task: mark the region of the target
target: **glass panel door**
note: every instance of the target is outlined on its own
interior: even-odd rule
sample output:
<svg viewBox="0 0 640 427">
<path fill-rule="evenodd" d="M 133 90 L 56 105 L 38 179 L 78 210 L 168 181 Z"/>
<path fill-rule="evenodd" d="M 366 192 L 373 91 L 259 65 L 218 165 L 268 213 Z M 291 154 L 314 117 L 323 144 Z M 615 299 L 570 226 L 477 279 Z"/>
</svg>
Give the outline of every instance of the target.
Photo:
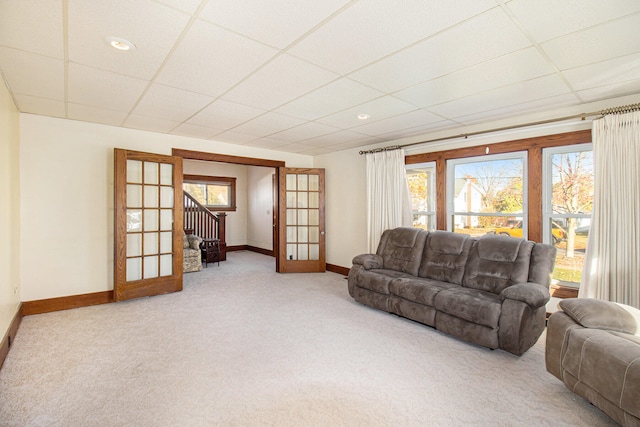
<svg viewBox="0 0 640 427">
<path fill-rule="evenodd" d="M 119 300 L 182 290 L 182 207 L 179 203 L 182 199 L 182 158 L 127 151 L 115 149 L 115 240 L 116 254 L 114 280 L 114 299 Z"/>
<path fill-rule="evenodd" d="M 280 243 L 280 272 L 312 272 L 325 271 L 324 206 L 324 169 L 304 169 L 280 168 L 280 207 L 281 211 L 280 218 L 284 219 L 284 224 L 281 228 Z"/>
</svg>

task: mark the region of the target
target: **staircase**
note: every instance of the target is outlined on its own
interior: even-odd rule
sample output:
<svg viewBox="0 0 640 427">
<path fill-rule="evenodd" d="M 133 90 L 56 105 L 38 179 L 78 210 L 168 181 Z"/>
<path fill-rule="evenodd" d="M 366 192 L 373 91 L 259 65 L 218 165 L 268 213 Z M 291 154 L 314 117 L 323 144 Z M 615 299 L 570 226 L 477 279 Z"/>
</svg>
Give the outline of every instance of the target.
<svg viewBox="0 0 640 427">
<path fill-rule="evenodd" d="M 219 239 L 220 251 L 220 261 L 226 260 L 226 233 L 225 229 L 226 213 L 222 212 L 215 214 L 191 196 L 188 192 L 184 191 L 183 194 L 184 203 L 183 216 L 183 227 L 187 233 L 191 233 L 199 236 L 204 239 Z"/>
</svg>

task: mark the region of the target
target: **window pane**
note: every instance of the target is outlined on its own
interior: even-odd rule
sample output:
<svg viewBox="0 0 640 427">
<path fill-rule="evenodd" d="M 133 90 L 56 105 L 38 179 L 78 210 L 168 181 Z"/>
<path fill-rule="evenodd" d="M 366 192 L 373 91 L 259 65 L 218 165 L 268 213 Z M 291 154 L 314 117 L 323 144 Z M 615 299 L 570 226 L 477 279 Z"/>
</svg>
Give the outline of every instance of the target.
<svg viewBox="0 0 640 427">
<path fill-rule="evenodd" d="M 457 232 L 471 235 L 477 237 L 487 234 L 494 234 L 507 235 L 512 237 L 523 238 L 527 232 L 523 228 L 523 218 L 519 217 L 480 215 L 455 215 L 453 219 L 454 231 Z"/>
<path fill-rule="evenodd" d="M 592 210 L 594 186 L 593 183 L 593 151 L 582 151 L 577 152 L 554 154 L 551 159 L 552 167 L 552 212 L 559 214 L 590 214 Z"/>
<path fill-rule="evenodd" d="M 230 206 L 230 185 L 213 184 L 209 184 L 207 187 L 207 206 L 222 206 L 226 207 Z"/>
<path fill-rule="evenodd" d="M 206 205 L 206 185 L 197 183 L 183 183 L 183 190 L 189 193 L 193 197 L 201 204 Z"/>
<path fill-rule="evenodd" d="M 557 249 L 556 261 L 552 279 L 565 285 L 578 287 L 581 280 L 593 201 L 594 183 L 593 152 L 590 144 L 575 146 L 551 148 L 544 151 L 544 175 L 546 200 L 544 200 L 545 211 L 543 242 L 555 245 Z"/>
<path fill-rule="evenodd" d="M 466 159 L 448 161 L 448 170 L 447 183 L 448 192 L 447 196 L 449 227 L 455 231 L 476 236 L 488 233 L 506 234 L 516 237 L 527 238 L 527 225 L 525 193 L 525 177 L 526 151 L 504 155 L 494 155 L 478 157 L 472 160 Z"/>
<path fill-rule="evenodd" d="M 435 163 L 418 165 L 408 165 L 406 174 L 409 187 L 413 218 L 413 227 L 420 228 L 427 230 L 433 230 L 436 228 L 435 219 L 436 208 L 435 191 Z"/>
</svg>

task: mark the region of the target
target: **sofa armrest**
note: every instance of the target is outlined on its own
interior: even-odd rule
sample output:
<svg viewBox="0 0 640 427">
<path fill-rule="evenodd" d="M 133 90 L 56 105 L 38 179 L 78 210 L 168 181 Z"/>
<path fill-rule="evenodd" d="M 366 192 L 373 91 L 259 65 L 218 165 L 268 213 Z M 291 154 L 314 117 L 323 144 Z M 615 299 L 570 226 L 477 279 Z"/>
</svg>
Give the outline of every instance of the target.
<svg viewBox="0 0 640 427">
<path fill-rule="evenodd" d="M 510 286 L 503 290 L 500 296 L 502 301 L 509 299 L 524 302 L 530 307 L 535 309 L 543 306 L 549 301 L 550 297 L 549 289 L 539 284 L 531 282 L 521 283 Z"/>
<path fill-rule="evenodd" d="M 357 265 L 362 265 L 366 270 L 383 268 L 384 263 L 382 257 L 376 254 L 362 254 L 353 258 L 352 264 Z"/>
<path fill-rule="evenodd" d="M 589 298 L 570 298 L 560 301 L 559 307 L 577 323 L 586 328 L 591 328 L 608 330 L 632 334 L 637 333 L 638 325 L 634 311 L 638 311 L 631 307 L 607 301 Z"/>
</svg>

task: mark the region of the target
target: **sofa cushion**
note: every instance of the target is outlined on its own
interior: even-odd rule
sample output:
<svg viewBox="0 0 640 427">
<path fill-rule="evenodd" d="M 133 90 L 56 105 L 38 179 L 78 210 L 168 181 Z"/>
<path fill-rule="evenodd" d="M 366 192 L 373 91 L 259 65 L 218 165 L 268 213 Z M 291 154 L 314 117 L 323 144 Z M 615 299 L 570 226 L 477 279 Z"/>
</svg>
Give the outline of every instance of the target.
<svg viewBox="0 0 640 427">
<path fill-rule="evenodd" d="M 402 227 L 384 231 L 377 250 L 377 254 L 383 257 L 384 269 L 400 271 L 415 276 L 417 276 L 421 258 L 424 248 L 427 233 L 421 229 Z"/>
<path fill-rule="evenodd" d="M 497 329 L 501 312 L 502 304 L 499 296 L 493 293 L 480 290 L 457 286 L 449 289 L 442 290 L 434 297 L 434 306 L 437 310 L 472 323 Z"/>
<path fill-rule="evenodd" d="M 459 285 L 430 279 L 402 278 L 391 281 L 389 288 L 389 293 L 398 296 L 410 301 L 415 302 L 432 307 L 434 304 L 434 299 L 437 294 L 444 289 L 448 289 L 454 287 L 459 287 Z"/>
<path fill-rule="evenodd" d="M 498 294 L 510 285 L 518 283 L 524 283 L 528 281 L 530 258 L 534 243 L 526 240 L 500 235 L 484 235 L 472 245 L 465 269 L 465 274 L 462 283 L 464 287 L 486 291 Z"/>
<path fill-rule="evenodd" d="M 589 298 L 573 298 L 561 300 L 559 304 L 560 308 L 579 324 L 587 328 L 603 329 L 621 332 L 631 334 L 635 334 L 638 328 L 635 317 L 624 307 L 612 302 Z"/>
<path fill-rule="evenodd" d="M 418 276 L 436 280 L 448 282 L 461 285 L 464 274 L 464 269 L 473 241 L 469 235 L 440 231 L 435 231 L 428 234 L 419 271 Z"/>
<path fill-rule="evenodd" d="M 357 281 L 357 285 L 362 288 L 366 289 L 386 295 L 389 294 L 389 284 L 395 279 L 403 277 L 411 277 L 408 275 L 399 271 L 382 269 L 366 270 L 362 269 L 358 274 Z"/>
</svg>

